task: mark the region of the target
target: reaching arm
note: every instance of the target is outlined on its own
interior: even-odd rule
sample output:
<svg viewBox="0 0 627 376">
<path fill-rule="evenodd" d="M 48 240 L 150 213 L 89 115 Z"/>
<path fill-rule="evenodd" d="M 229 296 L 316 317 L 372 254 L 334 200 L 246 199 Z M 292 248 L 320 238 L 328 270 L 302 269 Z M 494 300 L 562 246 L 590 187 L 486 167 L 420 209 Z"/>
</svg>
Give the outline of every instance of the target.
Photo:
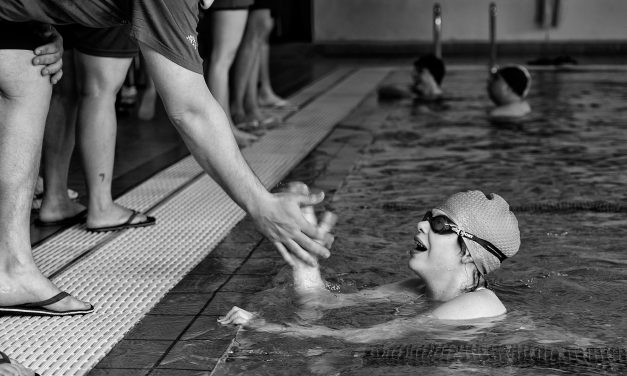
<svg viewBox="0 0 627 376">
<path fill-rule="evenodd" d="M 337 338 L 348 342 L 361 343 L 365 343 L 402 337 L 407 335 L 413 329 L 427 330 L 431 327 L 437 326 L 429 323 L 435 322 L 433 318 L 427 315 L 422 315 L 409 318 L 400 318 L 393 320 L 367 328 L 355 328 L 333 329 L 321 325 L 306 326 L 295 324 L 288 324 L 282 325 L 274 323 L 268 323 L 264 320 L 256 316 L 256 314 L 242 309 L 238 307 L 234 307 L 224 316 L 217 320 L 223 325 L 240 325 L 260 332 L 275 333 L 288 336 L 297 337 L 315 338 L 324 336 Z"/>
<path fill-rule="evenodd" d="M 310 264 L 314 264 L 315 260 L 311 254 L 325 258 L 329 256 L 328 249 L 311 238 L 321 238 L 316 227 L 306 221 L 300 211 L 300 205 L 313 205 L 322 201 L 324 195 L 299 195 L 287 192 L 276 194 L 269 193 L 249 167 L 241 154 L 231 131 L 227 117 L 209 91 L 201 75 L 179 66 L 145 45 L 140 43 L 141 50 L 146 60 L 148 70 L 164 103 L 167 113 L 193 155 L 206 172 L 215 179 L 230 197 L 252 217 L 260 231 L 280 249 L 287 249 L 292 254 Z"/>
</svg>

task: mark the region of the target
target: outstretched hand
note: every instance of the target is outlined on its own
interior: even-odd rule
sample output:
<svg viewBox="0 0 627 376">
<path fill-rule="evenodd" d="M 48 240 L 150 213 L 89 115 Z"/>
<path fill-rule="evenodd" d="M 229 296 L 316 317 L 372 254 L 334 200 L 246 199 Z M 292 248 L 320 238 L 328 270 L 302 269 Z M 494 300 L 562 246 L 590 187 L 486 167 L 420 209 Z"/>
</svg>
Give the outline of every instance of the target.
<svg viewBox="0 0 627 376">
<path fill-rule="evenodd" d="M 308 194 L 302 194 L 290 192 L 280 192 L 272 195 L 269 201 L 261 205 L 262 209 L 256 214 L 251 213 L 259 230 L 274 244 L 282 255 L 288 254 L 296 257 L 309 265 L 316 266 L 317 257 L 327 258 L 331 255 L 329 249 L 323 244 L 329 244 L 331 236 L 307 220 L 301 211 L 301 207 L 316 205 L 324 200 L 324 193 Z"/>
<path fill-rule="evenodd" d="M 63 43 L 63 39 L 59 32 L 55 28 L 50 25 L 42 25 L 38 33 L 40 37 L 48 42 L 45 45 L 37 47 L 34 52 L 36 56 L 32 60 L 33 65 L 42 65 L 44 66 L 41 71 L 42 76 L 50 76 L 50 82 L 55 85 L 61 78 L 63 74 L 62 67 Z"/>
</svg>

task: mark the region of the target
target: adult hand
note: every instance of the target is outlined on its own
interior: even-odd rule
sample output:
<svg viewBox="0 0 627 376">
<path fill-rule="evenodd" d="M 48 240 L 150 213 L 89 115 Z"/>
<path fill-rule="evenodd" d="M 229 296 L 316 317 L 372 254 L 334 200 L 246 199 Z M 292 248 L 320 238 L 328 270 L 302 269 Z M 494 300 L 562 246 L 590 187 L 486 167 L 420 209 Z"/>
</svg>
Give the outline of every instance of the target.
<svg viewBox="0 0 627 376">
<path fill-rule="evenodd" d="M 331 252 L 323 245 L 328 243 L 331 236 L 307 220 L 301 212 L 301 207 L 315 205 L 321 202 L 324 198 L 324 193 L 310 194 L 305 195 L 289 192 L 280 192 L 271 195 L 269 200 L 259 203 L 259 207 L 251 215 L 258 228 L 266 237 L 272 241 L 282 255 L 289 254 L 299 258 L 306 263 L 312 266 L 317 266 L 316 257 L 328 258 Z"/>
<path fill-rule="evenodd" d="M 44 45 L 38 47 L 34 50 L 35 56 L 32 61 L 33 65 L 42 65 L 43 67 L 41 71 L 42 76 L 50 76 L 50 82 L 55 85 L 61 78 L 63 74 L 62 67 L 63 43 L 63 39 L 59 32 L 55 28 L 50 25 L 45 24 L 40 27 L 38 34 L 48 42 Z"/>
</svg>

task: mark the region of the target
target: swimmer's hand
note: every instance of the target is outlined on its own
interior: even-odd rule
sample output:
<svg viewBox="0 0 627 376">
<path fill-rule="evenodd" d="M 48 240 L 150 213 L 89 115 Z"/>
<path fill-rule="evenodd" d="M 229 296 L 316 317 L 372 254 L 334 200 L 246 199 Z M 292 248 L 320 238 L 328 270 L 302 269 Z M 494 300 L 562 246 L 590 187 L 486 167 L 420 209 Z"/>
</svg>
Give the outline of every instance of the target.
<svg viewBox="0 0 627 376">
<path fill-rule="evenodd" d="M 300 259 L 310 265 L 316 265 L 316 257 L 328 258 L 331 253 L 328 248 L 313 239 L 324 239 L 325 235 L 321 233 L 317 227 L 307 221 L 300 210 L 301 206 L 318 204 L 325 198 L 323 193 L 304 195 L 287 192 L 280 192 L 271 195 L 270 199 L 259 202 L 258 207 L 249 212 L 258 228 L 267 238 L 271 240 L 282 256 L 289 255 Z"/>
<path fill-rule="evenodd" d="M 55 28 L 50 25 L 42 25 L 38 33 L 41 37 L 47 41 L 47 44 L 38 47 L 34 50 L 35 56 L 32 61 L 33 65 L 42 65 L 44 66 L 41 71 L 42 76 L 50 76 L 50 82 L 54 85 L 60 80 L 63 74 L 62 67 L 63 43 L 63 39 L 59 32 Z"/>
<path fill-rule="evenodd" d="M 241 308 L 235 306 L 224 316 L 218 318 L 218 322 L 223 325 L 236 325 L 250 327 L 256 327 L 261 326 L 265 324 L 264 320 L 258 317 L 256 313 L 247 311 Z"/>
</svg>

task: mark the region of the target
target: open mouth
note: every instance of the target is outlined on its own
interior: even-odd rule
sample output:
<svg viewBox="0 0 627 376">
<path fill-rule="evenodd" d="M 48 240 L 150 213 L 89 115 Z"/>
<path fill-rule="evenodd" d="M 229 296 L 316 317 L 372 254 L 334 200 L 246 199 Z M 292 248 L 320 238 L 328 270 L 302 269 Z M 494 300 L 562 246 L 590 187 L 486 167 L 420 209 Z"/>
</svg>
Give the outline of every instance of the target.
<svg viewBox="0 0 627 376">
<path fill-rule="evenodd" d="M 427 246 L 418 239 L 415 239 L 416 244 L 415 248 L 410 252 L 413 254 L 414 254 L 427 251 Z"/>
</svg>

